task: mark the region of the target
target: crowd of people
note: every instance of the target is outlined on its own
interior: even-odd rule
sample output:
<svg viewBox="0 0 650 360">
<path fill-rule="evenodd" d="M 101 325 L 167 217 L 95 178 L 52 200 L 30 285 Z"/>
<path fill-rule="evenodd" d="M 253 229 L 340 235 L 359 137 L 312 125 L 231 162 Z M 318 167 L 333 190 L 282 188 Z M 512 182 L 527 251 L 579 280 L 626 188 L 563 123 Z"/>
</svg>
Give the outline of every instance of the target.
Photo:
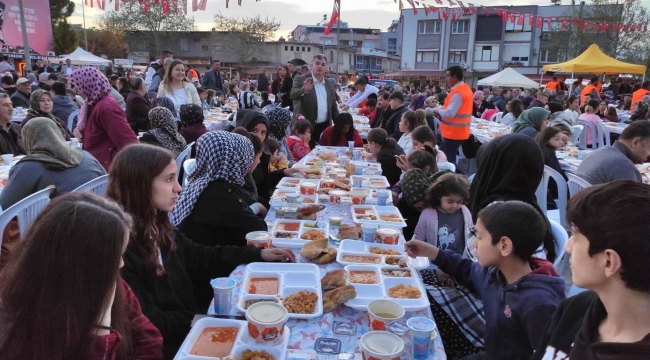
<svg viewBox="0 0 650 360">
<path fill-rule="evenodd" d="M 543 89 L 469 87 L 461 68 L 454 65 L 445 71 L 446 90 L 438 86 L 406 87 L 375 86 L 362 76 L 349 88 L 349 99 L 341 102 L 340 89 L 328 76 L 328 58 L 317 54 L 308 66 L 299 68 L 292 62 L 280 67 L 273 82 L 261 77 L 255 82 L 237 82 L 222 75 L 218 59 L 204 75 L 174 59 L 172 51 L 164 50 L 143 76 L 126 78 L 117 71 L 83 67 L 57 74 L 43 62 L 44 83 L 4 74 L 0 96 L 0 150 L 3 154 L 26 155 L 10 169 L 7 185 L 0 194 L 0 206 L 5 210 L 28 196 L 53 184 L 56 196 L 27 231 L 4 231 L 0 283 L 0 351 L 3 359 L 172 359 L 188 333 L 194 315 L 206 312 L 212 296 L 209 279 L 229 275 L 237 265 L 260 261 L 296 261 L 292 250 L 246 248 L 246 233 L 269 230 L 265 221 L 271 195 L 281 179 L 299 173 L 293 166 L 317 145 L 362 147 L 375 157 L 389 183 L 393 202 L 407 221 L 404 233 L 408 255 L 428 257 L 439 268 L 421 272 L 448 359 L 596 359 L 607 358 L 644 359 L 650 350 L 650 272 L 644 264 L 650 256 L 650 190 L 635 165 L 650 160 L 650 120 L 635 116 L 612 146 L 601 147 L 583 160 L 576 173 L 593 184 L 570 198 L 567 212 L 571 236 L 563 250 L 555 244 L 550 224 L 535 195 L 546 165 L 564 174 L 554 151 L 566 145 L 576 121 L 619 121 L 611 105 L 636 113 L 650 105 L 650 81 L 634 89 L 614 79 L 605 91 L 596 77 L 575 96 L 560 76 Z M 472 117 L 492 118 L 494 114 L 513 131 L 480 145 L 471 133 Z M 552 265 L 564 251 L 571 255 L 572 284 L 591 291 L 565 299 L 565 280 Z M 215 108 L 233 112 L 228 130 L 207 131 L 203 112 Z M 192 142 L 196 166 L 181 189 L 176 159 Z M 86 181 L 108 174 L 107 198 L 71 191 Z M 441 163 L 456 163 L 458 153 L 477 159 L 475 175 L 440 167 Z M 352 107 L 368 117 L 371 128 L 364 140 L 355 126 Z M 11 120 L 17 106 L 29 110 L 20 124 Z M 557 199 L 557 184 L 550 184 L 550 199 Z M 68 118 L 79 109 L 70 129 Z"/>
</svg>

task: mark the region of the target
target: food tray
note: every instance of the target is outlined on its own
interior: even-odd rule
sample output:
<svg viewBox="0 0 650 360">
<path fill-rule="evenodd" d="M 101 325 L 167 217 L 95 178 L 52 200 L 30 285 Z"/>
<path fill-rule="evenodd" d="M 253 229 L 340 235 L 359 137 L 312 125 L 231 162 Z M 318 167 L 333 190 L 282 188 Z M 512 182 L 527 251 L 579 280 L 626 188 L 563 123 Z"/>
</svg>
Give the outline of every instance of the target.
<svg viewBox="0 0 650 360">
<path fill-rule="evenodd" d="M 282 343 L 274 346 L 264 345 L 258 345 L 249 337 L 247 329 L 247 321 L 236 320 L 215 318 L 202 318 L 195 323 L 180 348 L 174 359 L 177 360 L 195 360 L 216 359 L 213 357 L 208 357 L 195 355 L 191 355 L 190 352 L 204 329 L 208 327 L 233 327 L 238 328 L 237 334 L 231 353 L 235 360 L 243 359 L 242 354 L 244 350 L 260 351 L 264 350 L 270 354 L 277 360 L 284 360 L 286 355 L 291 330 L 285 325 Z"/>
<path fill-rule="evenodd" d="M 309 319 L 318 317 L 323 314 L 322 303 L 322 295 L 320 269 L 317 265 L 300 263 L 251 263 L 246 266 L 241 287 L 241 292 L 236 306 L 239 311 L 245 312 L 244 303 L 247 300 L 266 298 L 274 298 L 274 295 L 261 295 L 249 293 L 249 283 L 250 279 L 256 277 L 277 278 L 280 303 L 289 296 L 303 290 L 314 292 L 318 297 L 314 314 L 298 314 L 289 312 L 289 318 L 298 319 Z M 287 349 L 285 345 L 283 349 Z"/>
<path fill-rule="evenodd" d="M 385 176 L 369 175 L 350 175 L 351 181 L 355 178 L 360 177 L 362 178 L 362 183 L 360 187 L 365 188 L 386 189 L 390 187 L 390 184 Z"/>
<path fill-rule="evenodd" d="M 368 194 L 368 196 L 365 201 L 366 204 L 372 205 L 376 205 L 377 203 L 377 189 L 356 188 L 352 187 L 350 191 L 354 192 L 355 191 L 360 192 L 358 191 Z M 392 191 L 388 191 L 387 201 L 386 202 L 387 206 L 391 206 L 393 203 Z M 381 208 L 385 206 L 382 206 L 378 208 Z"/>
<path fill-rule="evenodd" d="M 269 202 L 271 205 L 282 206 L 291 205 L 295 204 L 288 204 L 285 197 L 286 194 L 299 194 L 299 188 L 283 188 L 279 189 L 276 189 L 271 197 Z M 318 204 L 318 197 L 315 195 L 302 195 L 301 193 L 299 201 L 296 205 L 302 206 L 303 205 Z"/>
<path fill-rule="evenodd" d="M 407 226 L 399 210 L 393 206 L 383 206 L 361 205 L 351 205 L 351 211 L 354 223 L 366 223 L 381 226 L 393 227 L 398 228 L 402 228 Z M 401 219 L 401 221 L 384 221 L 379 218 L 384 215 L 398 215 Z M 365 210 L 367 215 L 373 216 L 378 220 L 371 220 L 362 218 L 363 214 L 359 214 L 358 211 Z"/>
<path fill-rule="evenodd" d="M 273 227 L 273 247 L 282 248 L 300 248 L 311 240 L 302 240 L 300 235 L 310 230 L 317 230 L 323 233 L 326 239 L 329 239 L 329 223 L 321 221 L 293 220 L 277 219 Z M 280 230 L 281 224 L 299 224 L 299 227 L 297 231 Z M 277 238 L 278 232 L 284 233 L 295 234 L 297 238 Z M 309 226 L 318 225 L 318 228 L 309 227 Z"/>
<path fill-rule="evenodd" d="M 278 189 L 295 189 L 295 191 L 299 192 L 299 185 L 300 181 L 304 180 L 304 179 L 293 177 L 283 177 L 276 187 Z"/>
<path fill-rule="evenodd" d="M 408 312 L 416 311 L 428 308 L 430 305 L 425 288 L 416 270 L 410 267 L 405 268 L 401 268 L 393 266 L 353 265 L 349 265 L 344 267 L 347 277 L 346 283 L 353 286 L 357 294 L 356 298 L 345 303 L 345 305 L 356 310 L 367 311 L 368 304 L 375 300 L 390 300 L 400 305 Z M 416 299 L 391 298 L 388 294 L 389 289 L 400 284 L 410 285 L 416 288 L 420 291 L 420 297 Z M 378 284 L 368 284 L 352 283 L 350 277 L 350 271 L 367 271 L 374 272 L 377 276 Z M 411 272 L 411 277 L 391 277 L 382 275 L 382 269 L 393 270 L 406 270 Z"/>
<path fill-rule="evenodd" d="M 377 248 L 398 251 L 401 257 L 407 256 L 404 250 L 404 245 L 393 245 L 374 243 L 369 243 L 357 240 L 352 240 L 344 239 L 339 245 L 337 257 L 337 261 L 342 265 L 363 265 L 363 264 L 344 261 L 343 262 L 341 254 L 352 255 L 370 255 L 370 248 Z M 429 259 L 425 257 L 418 257 L 414 259 L 409 257 L 409 267 L 418 270 L 427 269 L 430 265 Z M 386 263 L 385 259 L 391 255 L 379 255 L 382 259 L 381 264 L 385 265 Z M 403 235 L 399 236 L 403 239 Z"/>
</svg>

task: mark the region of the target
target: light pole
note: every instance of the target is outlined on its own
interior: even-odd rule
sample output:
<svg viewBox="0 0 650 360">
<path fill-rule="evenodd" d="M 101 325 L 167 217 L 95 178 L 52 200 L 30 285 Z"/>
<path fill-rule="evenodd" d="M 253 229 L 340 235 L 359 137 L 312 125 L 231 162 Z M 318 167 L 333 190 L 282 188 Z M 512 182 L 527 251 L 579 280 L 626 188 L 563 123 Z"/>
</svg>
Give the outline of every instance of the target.
<svg viewBox="0 0 650 360">
<path fill-rule="evenodd" d="M 22 0 L 18 0 L 19 9 L 21 22 L 21 28 L 23 39 L 24 52 L 26 65 L 25 66 L 25 70 L 30 71 L 32 70 L 31 65 L 31 54 L 26 26 L 25 20 L 24 9 Z"/>
</svg>

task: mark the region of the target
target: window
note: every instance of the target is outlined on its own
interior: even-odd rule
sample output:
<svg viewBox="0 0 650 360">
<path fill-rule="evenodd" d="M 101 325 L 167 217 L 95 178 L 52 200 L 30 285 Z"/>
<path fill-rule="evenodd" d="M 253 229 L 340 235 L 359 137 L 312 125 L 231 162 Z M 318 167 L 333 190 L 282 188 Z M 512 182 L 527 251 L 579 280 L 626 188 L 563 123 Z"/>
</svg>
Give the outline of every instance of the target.
<svg viewBox="0 0 650 360">
<path fill-rule="evenodd" d="M 355 69 L 360 70 L 373 70 L 382 71 L 383 68 L 382 63 L 382 59 L 377 57 L 363 56 L 356 56 Z"/>
<path fill-rule="evenodd" d="M 305 51 L 305 47 L 303 45 L 302 49 L 303 53 Z"/>
<path fill-rule="evenodd" d="M 355 47 L 359 45 L 359 42 L 357 41 L 349 40 L 348 43 L 349 46 L 351 46 Z"/>
<path fill-rule="evenodd" d="M 311 52 L 311 48 L 309 47 L 307 47 L 307 52 Z"/>
<path fill-rule="evenodd" d="M 375 65 L 374 69 L 377 70 L 382 70 L 382 59 L 380 58 L 375 58 Z"/>
<path fill-rule="evenodd" d="M 474 61 L 498 61 L 499 55 L 499 45 L 493 45 L 483 46 L 477 45 L 479 46 L 475 46 L 474 55 Z"/>
<path fill-rule="evenodd" d="M 532 27 L 529 21 L 529 15 L 526 13 L 523 17 L 523 22 L 519 23 L 519 17 L 520 16 L 516 15 L 514 23 L 508 21 L 506 24 L 505 32 L 509 33 L 526 32 L 532 32 Z M 534 20 L 536 23 L 536 18 Z"/>
<path fill-rule="evenodd" d="M 530 45 L 526 44 L 520 45 L 505 45 L 503 60 L 507 62 L 517 62 L 524 63 L 525 66 L 529 60 L 530 49 Z"/>
<path fill-rule="evenodd" d="M 418 33 L 421 34 L 440 34 L 441 32 L 441 22 L 439 21 L 431 20 L 428 20 L 424 21 L 419 21 L 418 24 Z"/>
<path fill-rule="evenodd" d="M 294 46 L 291 46 L 291 51 L 294 51 Z"/>
<path fill-rule="evenodd" d="M 465 51 L 450 51 L 449 54 L 449 63 L 457 63 L 466 62 L 466 56 L 467 52 Z"/>
<path fill-rule="evenodd" d="M 552 63 L 565 61 L 564 58 L 564 53 L 560 51 L 549 49 L 541 49 L 540 52 L 539 57 L 539 61 L 542 63 Z"/>
<path fill-rule="evenodd" d="M 288 46 L 285 45 L 285 51 L 288 51 Z"/>
<path fill-rule="evenodd" d="M 349 64 L 352 65 L 353 63 L 353 55 L 351 54 L 349 54 Z"/>
<path fill-rule="evenodd" d="M 452 34 L 465 34 L 469 32 L 469 21 L 465 20 L 459 20 L 461 21 L 456 21 L 452 22 Z"/>
<path fill-rule="evenodd" d="M 434 63 L 438 62 L 439 52 L 437 51 L 417 51 L 416 54 L 416 62 L 419 62 Z"/>
<path fill-rule="evenodd" d="M 356 56 L 355 70 L 356 69 L 363 69 L 363 56 Z"/>
<path fill-rule="evenodd" d="M 181 38 L 180 41 L 180 51 L 188 51 L 189 44 L 187 39 Z"/>
<path fill-rule="evenodd" d="M 396 47 L 397 39 L 388 39 L 388 50 L 391 51 L 395 51 L 396 49 Z"/>
<path fill-rule="evenodd" d="M 496 16 L 487 17 L 483 16 L 477 16 L 476 37 L 475 41 L 500 41 L 502 34 L 502 20 L 500 17 Z"/>
<path fill-rule="evenodd" d="M 376 48 L 376 42 L 372 41 L 364 41 L 363 44 L 363 48 Z"/>
</svg>

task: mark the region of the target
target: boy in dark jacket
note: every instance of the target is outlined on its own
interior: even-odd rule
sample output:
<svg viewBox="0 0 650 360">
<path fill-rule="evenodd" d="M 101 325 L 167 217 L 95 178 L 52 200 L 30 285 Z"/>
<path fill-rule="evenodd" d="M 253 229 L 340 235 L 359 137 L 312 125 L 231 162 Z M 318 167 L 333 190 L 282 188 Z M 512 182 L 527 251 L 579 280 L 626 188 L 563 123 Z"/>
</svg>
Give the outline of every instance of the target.
<svg viewBox="0 0 650 360">
<path fill-rule="evenodd" d="M 550 262 L 532 256 L 541 245 L 549 230 L 541 214 L 529 204 L 517 200 L 490 204 L 479 213 L 475 229 L 476 237 L 471 247 L 476 249 L 477 262 L 464 258 L 450 250 L 440 250 L 434 246 L 418 240 L 409 241 L 405 246 L 410 256 L 427 256 L 445 273 L 450 275 L 459 283 L 478 294 L 483 302 L 486 321 L 486 328 L 484 334 L 485 352 L 473 355 L 464 359 L 505 359 L 510 360 L 529 359 L 538 343 L 544 327 L 564 296 L 564 279 L 555 272 Z"/>
<path fill-rule="evenodd" d="M 573 283 L 577 286 L 591 290 L 569 298 L 562 302 L 544 331 L 532 360 L 638 360 L 650 358 L 650 269 L 647 264 L 650 254 L 650 186 L 632 181 L 615 181 L 609 183 L 588 187 L 571 198 L 568 205 L 567 217 L 572 226 L 572 236 L 564 248 L 571 254 L 571 264 Z"/>
</svg>

